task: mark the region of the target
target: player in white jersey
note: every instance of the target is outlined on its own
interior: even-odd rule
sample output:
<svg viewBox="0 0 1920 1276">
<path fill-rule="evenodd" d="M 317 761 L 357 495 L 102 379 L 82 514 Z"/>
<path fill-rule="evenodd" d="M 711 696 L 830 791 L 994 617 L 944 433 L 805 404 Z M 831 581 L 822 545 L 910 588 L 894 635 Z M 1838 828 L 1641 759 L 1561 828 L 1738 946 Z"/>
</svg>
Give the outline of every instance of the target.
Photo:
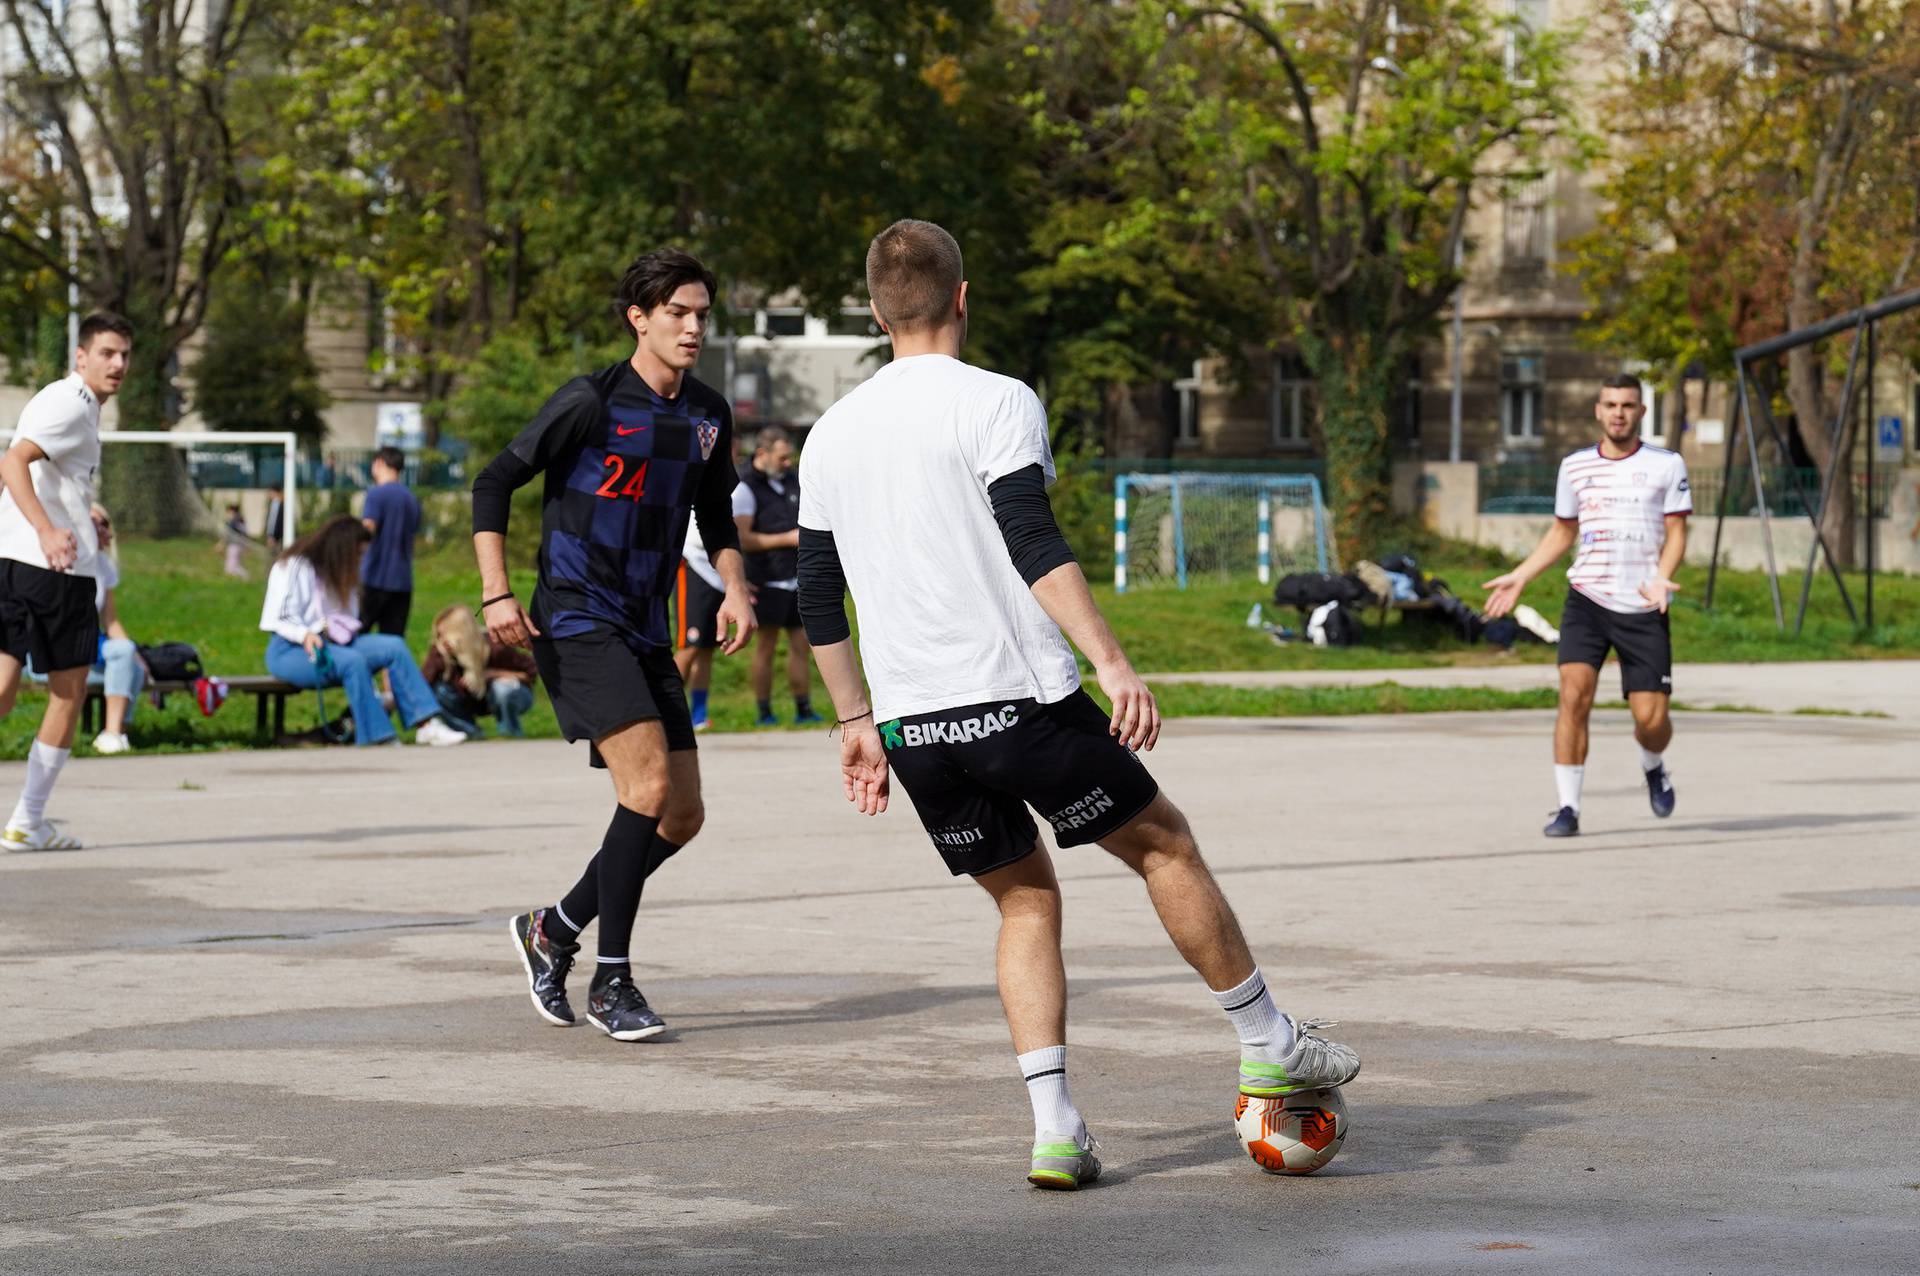
<svg viewBox="0 0 1920 1276">
<path fill-rule="evenodd" d="M 0 836 L 0 845 L 9 850 L 77 849 L 80 844 L 44 818 L 45 807 L 71 749 L 99 639 L 95 592 L 100 550 L 91 511 L 101 455 L 100 406 L 119 389 L 128 367 L 133 327 L 120 316 L 97 312 L 81 322 L 73 374 L 41 390 L 22 411 L 11 445 L 0 458 L 0 702 L 0 717 L 12 709 L 26 660 L 46 674 L 49 700 L 29 756 L 25 790 Z"/>
<path fill-rule="evenodd" d="M 1092 1140 L 1067 1088 L 1061 894 L 1028 804 L 1046 815 L 1062 848 L 1094 842 L 1139 874 L 1175 947 L 1206 981 L 1241 1038 L 1240 1092 L 1267 1097 L 1343 1084 L 1360 1070 L 1356 1053 L 1280 1013 L 1184 818 L 1134 754 L 1155 744 L 1161 724 L 1153 696 L 1118 646 L 1053 518 L 1044 489 L 1054 476 L 1045 412 L 1027 385 L 962 363 L 968 299 L 959 246 L 938 225 L 903 220 L 875 237 L 866 262 L 873 312 L 893 343 L 893 360 L 818 419 L 802 454 L 798 605 L 843 732 L 841 758 L 845 792 L 863 814 L 883 813 L 897 774 L 950 872 L 974 876 L 1000 910 L 999 991 L 1034 1111 L 1035 1138 L 1028 1178 L 1035 1186 L 1073 1189 L 1099 1176 Z M 1082 691 L 1069 637 L 1085 653 L 1114 709 L 1107 715 Z M 849 587 L 860 615 L 864 684 L 844 608 Z"/>
<path fill-rule="evenodd" d="M 1558 809 L 1544 831 L 1548 837 L 1577 836 L 1590 713 L 1601 667 L 1610 648 L 1619 654 L 1623 688 L 1632 712 L 1651 809 L 1661 819 L 1672 814 L 1676 798 L 1663 756 L 1674 732 L 1668 710 L 1673 678 L 1668 606 L 1684 551 L 1691 498 L 1684 460 L 1676 453 L 1644 444 L 1638 435 L 1645 408 L 1639 378 L 1620 374 L 1603 380 L 1595 408 L 1602 440 L 1563 459 L 1556 484 L 1555 520 L 1531 555 L 1513 571 L 1488 582 L 1487 617 L 1502 616 L 1513 608 L 1525 586 L 1577 544 L 1559 645 L 1560 698 L 1555 734 L 1555 769 Z"/>
</svg>

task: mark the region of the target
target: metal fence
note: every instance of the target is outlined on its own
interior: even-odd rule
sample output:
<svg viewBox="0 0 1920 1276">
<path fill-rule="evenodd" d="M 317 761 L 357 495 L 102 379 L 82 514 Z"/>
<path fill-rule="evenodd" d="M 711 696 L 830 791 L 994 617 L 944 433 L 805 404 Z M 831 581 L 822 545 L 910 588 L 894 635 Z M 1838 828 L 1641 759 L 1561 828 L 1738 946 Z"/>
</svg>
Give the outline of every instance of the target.
<svg viewBox="0 0 1920 1276">
<path fill-rule="evenodd" d="M 1479 473 L 1480 512 L 1486 513 L 1552 514 L 1558 464 L 1526 463 L 1482 464 Z M 1767 510 L 1772 516 L 1805 516 L 1810 511 L 1799 495 L 1803 491 L 1817 508 L 1821 486 L 1820 474 L 1813 468 L 1775 467 L 1762 471 Z M 1696 517 L 1717 513 L 1721 496 L 1721 472 L 1717 469 L 1690 474 Z M 1728 516 L 1758 516 L 1759 509 L 1750 472 L 1736 467 L 1733 474 L 1727 509 Z M 1883 470 L 1874 474 L 1872 492 L 1874 517 L 1886 517 L 1898 474 Z M 1855 508 L 1864 510 L 1868 486 L 1864 473 L 1853 474 Z"/>
<path fill-rule="evenodd" d="M 278 447 L 220 444 L 187 449 L 187 464 L 195 486 L 201 489 L 279 489 L 284 485 L 285 455 Z M 376 450 L 332 448 L 303 454 L 297 460 L 296 482 L 300 488 L 320 492 L 363 489 L 371 485 L 370 466 Z M 419 490 L 459 490 L 470 485 L 472 477 L 467 456 L 439 452 L 409 453 L 404 469 L 405 482 Z"/>
</svg>

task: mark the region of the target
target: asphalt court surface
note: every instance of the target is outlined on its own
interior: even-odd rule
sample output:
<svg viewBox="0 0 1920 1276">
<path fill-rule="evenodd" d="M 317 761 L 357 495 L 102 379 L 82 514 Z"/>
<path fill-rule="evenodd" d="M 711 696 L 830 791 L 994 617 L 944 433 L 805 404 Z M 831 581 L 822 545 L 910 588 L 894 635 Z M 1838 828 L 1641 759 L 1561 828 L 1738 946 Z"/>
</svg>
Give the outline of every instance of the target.
<svg viewBox="0 0 1920 1276">
<path fill-rule="evenodd" d="M 0 1273 L 725 1271 L 1910 1272 L 1920 1268 L 1920 981 L 1914 976 L 1920 917 L 1920 732 L 1903 720 L 1686 713 L 1671 755 L 1680 809 L 1664 823 L 1649 816 L 1624 714 L 1597 714 L 1582 838 L 1547 842 L 1550 713 L 1175 722 L 1149 764 L 1189 815 L 1285 1009 L 1338 1019 L 1366 1066 L 1348 1092 L 1353 1132 L 1334 1165 L 1310 1180 L 1266 1177 L 1238 1150 L 1230 1126 L 1235 1047 L 1224 1019 L 1163 938 L 1136 880 L 1093 847 L 1065 853 L 1072 1089 L 1104 1146 L 1106 1180 L 1082 1194 L 1034 1193 L 1022 1179 L 1030 1119 L 991 981 L 994 917 L 982 891 L 946 876 L 904 798 L 881 820 L 861 820 L 840 798 L 831 741 L 814 733 L 705 738 L 707 831 L 652 882 L 635 932 L 641 982 L 673 1032 L 632 1046 L 537 1020 L 506 933 L 509 914 L 554 899 L 597 845 L 612 797 L 578 750 L 554 742 L 85 760 L 68 767 L 53 807 L 90 849 L 0 860 Z"/>
</svg>

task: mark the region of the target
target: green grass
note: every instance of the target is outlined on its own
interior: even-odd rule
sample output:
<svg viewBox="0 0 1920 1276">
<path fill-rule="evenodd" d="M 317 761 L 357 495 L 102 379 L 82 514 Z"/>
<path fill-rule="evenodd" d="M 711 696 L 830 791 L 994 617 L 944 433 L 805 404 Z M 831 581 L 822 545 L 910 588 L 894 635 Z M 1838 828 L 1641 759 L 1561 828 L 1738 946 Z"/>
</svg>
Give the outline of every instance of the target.
<svg viewBox="0 0 1920 1276">
<path fill-rule="evenodd" d="M 1552 661 L 1552 647 L 1526 643 L 1510 654 L 1461 642 L 1442 629 L 1402 616 L 1369 633 L 1366 645 L 1349 649 L 1279 646 L 1244 623 L 1249 608 L 1269 595 L 1255 580 L 1196 580 L 1188 590 L 1138 589 L 1116 598 L 1109 583 L 1095 584 L 1095 594 L 1142 671 L 1373 669 Z M 1723 572 L 1713 614 L 1699 608 L 1705 572 L 1688 568 L 1674 612 L 1675 651 L 1681 661 L 1754 661 L 1920 657 L 1920 578 L 1882 577 L 1877 583 L 1878 630 L 1863 636 L 1847 622 L 1829 578 L 1817 580 L 1804 637 L 1774 630 L 1765 577 L 1760 573 Z M 260 674 L 267 636 L 257 628 L 266 564 L 253 558 L 250 582 L 227 579 L 211 543 L 196 541 L 130 541 L 122 547 L 121 615 L 137 640 L 193 642 L 210 672 Z M 1333 714 L 1549 707 L 1551 691 L 1508 692 L 1481 688 L 1407 688 L 1386 684 L 1366 687 L 1246 689 L 1169 685 L 1159 690 L 1168 716 Z M 132 726 L 133 739 L 142 752 L 251 747 L 254 743 L 252 697 L 236 697 L 209 719 L 184 697 L 174 696 L 159 713 L 143 703 Z M 432 618 L 444 605 L 477 603 L 477 578 L 465 537 L 446 533 L 436 544 L 421 544 L 410 636 L 417 655 L 423 653 Z M 1412 537 L 1411 547 L 1428 569 L 1473 604 L 1482 600 L 1480 583 L 1511 565 L 1490 550 Z M 753 729 L 745 654 L 716 658 L 712 708 L 716 731 Z M 10 718 L 0 722 L 0 758 L 23 758 L 40 716 L 45 695 L 28 686 Z M 1553 620 L 1566 590 L 1561 572 L 1550 572 L 1529 589 L 1525 599 Z M 302 694 L 289 702 L 288 729 L 298 732 L 316 724 L 315 696 Z M 530 736 L 556 737 L 557 726 L 543 696 L 525 721 Z M 1302 629 L 1299 614 L 1265 605 L 1265 620 Z M 331 715 L 345 712 L 344 694 L 335 688 L 325 698 Z M 513 582 L 524 597 L 531 593 L 531 571 L 521 571 Z M 783 688 L 776 693 L 776 711 L 791 713 Z M 1787 584 L 1789 619 L 1797 584 Z M 815 696 L 825 713 L 825 698 L 816 681 Z M 1857 596 L 1864 582 L 1849 580 Z"/>
</svg>

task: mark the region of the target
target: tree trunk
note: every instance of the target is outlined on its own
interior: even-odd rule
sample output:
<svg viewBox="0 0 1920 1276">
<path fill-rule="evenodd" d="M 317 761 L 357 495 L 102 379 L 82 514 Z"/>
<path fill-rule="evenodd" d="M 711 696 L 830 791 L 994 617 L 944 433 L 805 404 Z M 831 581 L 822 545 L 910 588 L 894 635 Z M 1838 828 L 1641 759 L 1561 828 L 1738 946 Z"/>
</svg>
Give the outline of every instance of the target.
<svg viewBox="0 0 1920 1276">
<path fill-rule="evenodd" d="M 157 537 L 211 534 L 217 523 L 193 485 L 183 450 L 164 444 L 107 442 L 102 451 L 99 497 L 121 533 Z M 166 341 L 164 323 L 129 305 L 135 328 L 134 348 L 128 372 L 118 395 L 118 428 L 123 431 L 166 431 L 177 423 L 168 410 L 170 400 L 167 367 L 176 352 Z"/>
<path fill-rule="evenodd" d="M 1801 440 L 1819 471 L 1814 499 L 1831 484 L 1831 496 L 1820 511 L 1819 526 L 1827 545 L 1842 568 L 1851 568 L 1854 563 L 1854 496 L 1852 484 L 1853 426 L 1851 404 L 1841 406 L 1824 390 L 1821 342 L 1791 351 L 1788 356 L 1788 396 L 1793 408 Z M 1790 304 L 1789 323 L 1796 328 L 1818 321 L 1813 306 L 1806 307 L 1804 317 Z M 1837 447 L 1830 430 L 1834 411 L 1847 412 Z"/>
<path fill-rule="evenodd" d="M 1391 519 L 1390 403 L 1400 356 L 1397 342 L 1366 333 L 1308 332 L 1301 337 L 1301 355 L 1314 377 L 1327 465 L 1327 493 L 1340 560 L 1349 563 L 1384 552 Z"/>
</svg>

